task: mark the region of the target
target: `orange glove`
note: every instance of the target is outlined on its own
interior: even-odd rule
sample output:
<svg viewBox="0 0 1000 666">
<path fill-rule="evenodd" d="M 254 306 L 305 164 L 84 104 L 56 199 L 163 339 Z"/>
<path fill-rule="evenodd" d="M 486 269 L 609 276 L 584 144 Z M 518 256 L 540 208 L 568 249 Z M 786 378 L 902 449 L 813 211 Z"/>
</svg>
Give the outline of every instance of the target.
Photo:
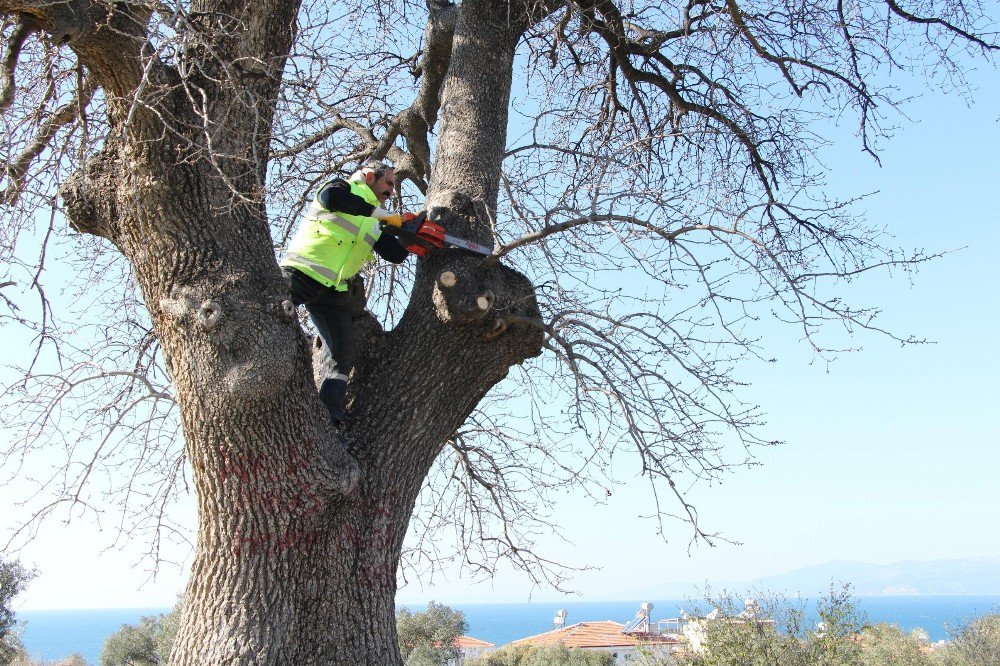
<svg viewBox="0 0 1000 666">
<path fill-rule="evenodd" d="M 401 227 L 403 222 L 403 215 L 399 213 L 393 213 L 377 206 L 370 215 L 381 221 L 386 225 L 396 227 Z"/>
<path fill-rule="evenodd" d="M 390 226 L 397 227 L 401 227 L 403 223 L 404 219 L 402 215 L 395 213 L 390 213 L 380 219 L 386 224 Z"/>
</svg>

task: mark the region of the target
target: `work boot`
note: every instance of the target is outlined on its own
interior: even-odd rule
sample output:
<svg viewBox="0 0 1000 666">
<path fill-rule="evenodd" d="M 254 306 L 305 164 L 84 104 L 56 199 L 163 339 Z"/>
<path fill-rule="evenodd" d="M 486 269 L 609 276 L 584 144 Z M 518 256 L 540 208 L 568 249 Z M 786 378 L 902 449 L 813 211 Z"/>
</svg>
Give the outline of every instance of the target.
<svg viewBox="0 0 1000 666">
<path fill-rule="evenodd" d="M 331 413 L 331 422 L 335 431 L 339 434 L 343 435 L 346 429 L 346 425 L 342 419 L 336 416 Z"/>
<path fill-rule="evenodd" d="M 343 433 L 344 429 L 344 424 L 343 413 L 346 400 L 347 386 L 347 382 L 343 380 L 329 378 L 324 380 L 320 388 L 319 397 L 326 407 L 329 413 L 334 427 L 339 433 Z"/>
</svg>

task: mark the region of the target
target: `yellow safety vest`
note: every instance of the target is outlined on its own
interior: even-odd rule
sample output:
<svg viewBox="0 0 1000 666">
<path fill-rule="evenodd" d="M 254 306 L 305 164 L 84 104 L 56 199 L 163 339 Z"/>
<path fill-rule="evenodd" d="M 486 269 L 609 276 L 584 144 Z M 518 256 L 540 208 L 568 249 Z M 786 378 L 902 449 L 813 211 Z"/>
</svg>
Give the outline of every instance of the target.
<svg viewBox="0 0 1000 666">
<path fill-rule="evenodd" d="M 347 280 L 356 275 L 364 263 L 374 258 L 373 247 L 381 234 L 378 220 L 372 217 L 328 211 L 318 200 L 319 194 L 328 183 L 319 189 L 316 196 L 304 216 L 303 222 L 280 262 L 282 266 L 293 267 L 325 286 L 341 291 L 347 291 Z M 370 187 L 362 181 L 349 181 L 351 192 L 377 207 L 381 204 Z"/>
</svg>

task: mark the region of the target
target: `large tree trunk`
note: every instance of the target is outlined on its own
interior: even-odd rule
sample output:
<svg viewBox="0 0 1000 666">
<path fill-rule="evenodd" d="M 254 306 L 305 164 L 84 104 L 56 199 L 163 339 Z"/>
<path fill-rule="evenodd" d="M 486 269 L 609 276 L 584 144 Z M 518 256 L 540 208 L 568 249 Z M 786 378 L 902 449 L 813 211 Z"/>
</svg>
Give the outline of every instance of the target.
<svg viewBox="0 0 1000 666">
<path fill-rule="evenodd" d="M 290 43 L 295 4 L 275 3 L 274 12 L 250 11 L 251 16 L 269 16 L 245 42 L 217 44 L 212 57 L 198 63 L 204 76 L 182 86 L 169 68 L 142 68 L 133 43 L 133 68 L 100 67 L 106 45 L 95 39 L 73 46 L 91 59 L 107 90 L 110 121 L 122 133 L 63 190 L 68 212 L 76 228 L 110 238 L 133 265 L 175 386 L 198 499 L 199 532 L 180 630 L 170 662 L 177 664 L 400 664 L 393 617 L 397 567 L 415 501 L 435 456 L 484 395 L 515 364 L 540 352 L 540 332 L 503 323 L 500 315 L 538 316 L 531 284 L 518 273 L 456 251 L 443 251 L 421 261 L 411 301 L 397 328 L 384 334 L 378 326 L 364 327 L 348 412 L 349 440 L 346 451 L 335 436 L 312 381 L 310 351 L 278 271 L 267 230 L 262 191 L 266 142 L 283 58 Z M 434 172 L 432 196 L 437 215 L 458 233 L 489 242 L 504 145 L 513 52 L 523 27 L 500 2 L 464 2 L 450 65 L 444 84 L 439 167 Z M 235 63 L 243 50 L 271 66 L 270 77 L 250 77 L 244 88 L 220 90 L 227 58 Z M 156 100 L 156 110 L 130 104 L 143 75 L 145 96 Z M 192 88 L 212 100 L 206 109 L 189 108 Z M 259 57 L 265 42 L 273 58 Z"/>
</svg>

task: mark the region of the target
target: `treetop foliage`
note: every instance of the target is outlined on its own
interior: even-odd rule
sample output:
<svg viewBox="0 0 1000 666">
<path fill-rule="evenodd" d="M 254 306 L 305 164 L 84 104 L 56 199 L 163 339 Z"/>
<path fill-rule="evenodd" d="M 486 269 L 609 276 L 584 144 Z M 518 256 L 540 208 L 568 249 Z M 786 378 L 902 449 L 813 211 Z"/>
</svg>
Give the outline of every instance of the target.
<svg viewBox="0 0 1000 666">
<path fill-rule="evenodd" d="M 964 666 L 993 663 L 1000 647 L 1000 633 L 994 631 L 999 624 L 996 615 L 987 615 L 963 624 L 946 643 L 932 646 L 923 630 L 903 631 L 896 624 L 870 623 L 854 602 L 848 586 L 834 587 L 817 602 L 818 621 L 806 613 L 803 601 L 767 594 L 760 594 L 758 613 L 749 621 L 737 611 L 737 601 L 732 595 L 724 593 L 709 600 L 709 604 L 720 611 L 717 620 L 705 624 L 704 640 L 699 649 L 678 654 L 677 662 L 683 666 L 763 666 L 767 665 L 838 666 Z"/>
<path fill-rule="evenodd" d="M 957 628 L 946 646 L 934 655 L 943 666 L 972 666 L 976 664 L 987 664 L 1000 663 L 1000 614 L 993 613 L 968 622 Z"/>
</svg>

